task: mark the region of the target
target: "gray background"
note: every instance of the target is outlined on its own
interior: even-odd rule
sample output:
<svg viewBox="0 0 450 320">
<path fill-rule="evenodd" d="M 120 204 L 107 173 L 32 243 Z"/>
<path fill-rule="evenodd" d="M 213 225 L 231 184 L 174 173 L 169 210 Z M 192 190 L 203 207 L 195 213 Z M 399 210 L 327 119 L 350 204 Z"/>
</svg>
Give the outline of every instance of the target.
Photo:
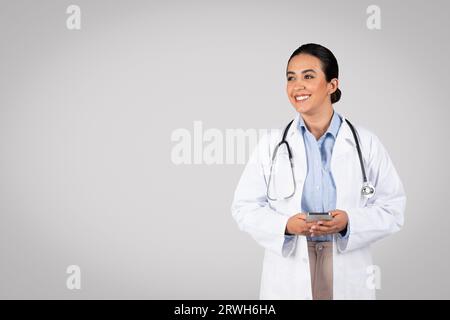
<svg viewBox="0 0 450 320">
<path fill-rule="evenodd" d="M 375 263 L 381 267 L 382 285 L 378 298 L 450 298 L 449 215 L 447 209 L 449 172 L 448 131 L 448 84 L 450 47 L 448 40 L 450 6 L 447 1 L 74 1 L 1 1 L 0 15 L 0 298 L 119 298 L 258 299 L 263 250 L 246 234 L 239 231 L 230 213 L 231 199 L 244 165 L 174 165 L 171 161 L 171 133 L 179 127 L 193 131 L 193 121 L 202 120 L 204 128 L 282 128 L 296 114 L 285 93 L 285 68 L 289 55 L 300 45 L 311 41 L 330 48 L 339 60 L 342 97 L 335 110 L 377 134 L 389 152 L 405 186 L 408 197 L 405 226 L 401 232 L 374 245 Z M 72 3 L 82 7 L 82 30 L 72 32 L 66 28 L 66 7 Z M 66 266 L 78 264 L 82 271 L 82 290 L 66 289 Z M 372 3 L 381 7 L 382 30 L 366 29 L 366 7 Z"/>
</svg>

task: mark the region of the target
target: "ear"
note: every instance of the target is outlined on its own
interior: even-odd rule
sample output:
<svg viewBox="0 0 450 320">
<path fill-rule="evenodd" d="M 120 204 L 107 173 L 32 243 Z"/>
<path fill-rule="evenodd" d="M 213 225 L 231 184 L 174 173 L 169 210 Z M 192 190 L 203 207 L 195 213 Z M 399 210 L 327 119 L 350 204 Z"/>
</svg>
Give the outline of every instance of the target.
<svg viewBox="0 0 450 320">
<path fill-rule="evenodd" d="M 339 81 L 337 78 L 332 79 L 329 83 L 329 95 L 330 95 L 336 91 L 338 89 Z"/>
</svg>

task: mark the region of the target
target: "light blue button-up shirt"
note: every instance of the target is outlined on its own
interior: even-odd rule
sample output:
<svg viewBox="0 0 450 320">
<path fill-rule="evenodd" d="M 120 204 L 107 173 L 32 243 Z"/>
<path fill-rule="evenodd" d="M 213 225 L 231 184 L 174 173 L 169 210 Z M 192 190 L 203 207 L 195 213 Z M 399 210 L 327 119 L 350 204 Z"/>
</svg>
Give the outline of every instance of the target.
<svg viewBox="0 0 450 320">
<path fill-rule="evenodd" d="M 336 209 L 336 189 L 332 173 L 330 168 L 332 151 L 342 122 L 341 116 L 337 112 L 333 111 L 333 115 L 329 126 L 326 132 L 317 140 L 311 132 L 307 128 L 302 117 L 299 117 L 298 128 L 303 137 L 304 141 L 308 168 L 303 190 L 301 204 L 301 212 L 328 212 Z M 325 235 L 323 236 L 307 237 L 308 240 L 317 241 L 332 241 L 333 235 Z M 348 238 L 348 228 L 346 232 L 344 238 Z M 339 232 L 338 236 L 343 236 Z"/>
</svg>

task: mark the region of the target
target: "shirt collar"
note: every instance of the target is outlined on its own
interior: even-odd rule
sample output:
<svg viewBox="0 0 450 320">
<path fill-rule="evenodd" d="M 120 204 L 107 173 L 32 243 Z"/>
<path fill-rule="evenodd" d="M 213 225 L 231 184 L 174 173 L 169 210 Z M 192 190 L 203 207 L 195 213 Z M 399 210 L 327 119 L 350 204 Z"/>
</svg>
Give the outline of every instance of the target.
<svg viewBox="0 0 450 320">
<path fill-rule="evenodd" d="M 333 115 L 329 126 L 325 134 L 330 133 L 336 140 L 337 134 L 338 132 L 342 121 L 340 116 L 337 112 L 333 110 Z M 298 124 L 301 129 L 309 131 L 307 128 L 301 115 L 300 114 Z"/>
</svg>

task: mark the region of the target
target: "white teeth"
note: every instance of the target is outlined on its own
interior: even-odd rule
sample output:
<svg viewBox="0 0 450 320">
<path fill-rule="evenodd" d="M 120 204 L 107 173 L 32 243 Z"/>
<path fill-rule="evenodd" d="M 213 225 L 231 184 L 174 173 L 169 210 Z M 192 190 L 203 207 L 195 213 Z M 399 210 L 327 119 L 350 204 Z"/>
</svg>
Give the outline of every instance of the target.
<svg viewBox="0 0 450 320">
<path fill-rule="evenodd" d="M 309 96 L 297 96 L 296 99 L 297 101 L 301 101 L 305 100 L 309 98 Z"/>
</svg>

